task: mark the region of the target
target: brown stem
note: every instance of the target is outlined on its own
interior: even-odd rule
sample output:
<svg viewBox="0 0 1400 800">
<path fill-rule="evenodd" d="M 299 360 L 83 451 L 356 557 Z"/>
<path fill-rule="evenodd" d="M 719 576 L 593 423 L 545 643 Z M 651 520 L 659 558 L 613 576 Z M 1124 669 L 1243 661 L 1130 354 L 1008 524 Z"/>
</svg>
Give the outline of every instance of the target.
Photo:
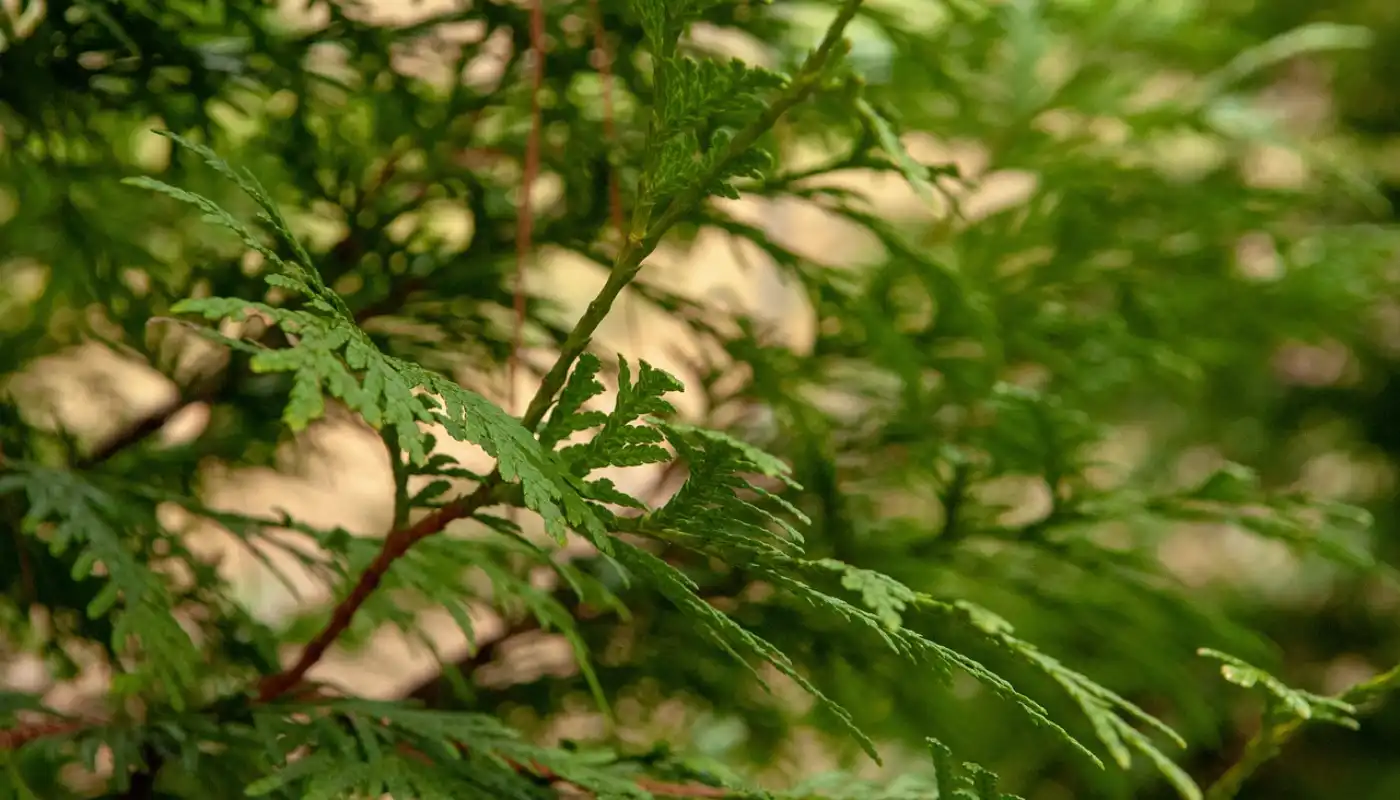
<svg viewBox="0 0 1400 800">
<path fill-rule="evenodd" d="M 609 46 L 601 12 L 597 0 L 590 0 L 590 9 L 593 19 L 595 53 L 598 60 L 597 67 L 601 78 L 603 107 L 603 121 L 605 140 L 612 153 L 617 153 L 618 142 L 613 94 L 613 55 Z M 607 161 L 609 216 L 620 243 L 625 241 L 627 232 L 618 171 L 610 156 Z M 624 306 L 625 319 L 628 341 L 634 344 L 637 340 L 638 326 L 634 305 L 629 303 Z"/>
<path fill-rule="evenodd" d="M 444 529 L 450 522 L 470 516 L 488 504 L 494 490 L 499 483 L 499 473 L 493 473 L 472 492 L 441 508 L 408 527 L 391 532 L 385 539 L 378 555 L 360 577 L 351 591 L 334 609 L 328 623 L 304 649 L 294 665 L 278 673 L 265 677 L 259 684 L 258 700 L 263 703 L 275 699 L 300 683 L 308 671 L 322 658 L 331 646 L 350 624 L 355 614 L 379 585 L 390 566 L 417 542 Z"/>
<path fill-rule="evenodd" d="M 41 722 L 31 723 L 0 731 L 0 751 L 12 751 L 38 739 L 75 733 L 87 728 L 96 723 L 80 721 L 59 721 L 47 720 Z"/>
<path fill-rule="evenodd" d="M 541 116 L 539 99 L 544 73 L 544 27 L 543 0 L 533 0 L 531 5 L 529 34 L 531 55 L 530 123 L 521 185 L 516 237 L 516 259 L 513 294 L 514 314 L 513 344 L 508 366 L 508 380 L 507 391 L 512 414 L 515 404 L 517 375 L 520 363 L 526 314 L 524 282 L 525 278 L 525 264 L 530 251 L 534 219 L 532 201 L 533 186 L 539 173 L 541 126 Z"/>
</svg>

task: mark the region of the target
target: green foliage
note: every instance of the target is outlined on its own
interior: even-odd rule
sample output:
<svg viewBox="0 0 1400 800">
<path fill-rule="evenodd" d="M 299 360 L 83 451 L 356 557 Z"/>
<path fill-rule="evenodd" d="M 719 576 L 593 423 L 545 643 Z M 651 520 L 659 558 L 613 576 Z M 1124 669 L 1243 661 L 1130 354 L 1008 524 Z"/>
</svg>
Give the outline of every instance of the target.
<svg viewBox="0 0 1400 800">
<path fill-rule="evenodd" d="M 104 618 L 112 622 L 110 640 L 106 643 L 117 656 L 138 656 L 140 666 L 128 673 L 129 682 L 142 689 L 155 680 L 174 708 L 183 709 L 189 688 L 195 683 L 201 654 L 170 610 L 175 607 L 175 593 L 146 563 L 157 541 L 169 541 L 149 508 L 135 504 L 122 494 L 103 490 L 71 472 L 22 464 L 9 464 L 11 473 L 0 479 L 0 496 L 23 491 L 28 509 L 22 523 L 27 536 L 43 536 L 53 556 L 61 557 L 76 545 L 80 549 L 71 566 L 71 580 L 84 581 L 100 566 L 107 580 L 83 611 L 89 619 Z"/>
<path fill-rule="evenodd" d="M 1270 726 L 1314 719 L 1348 725 L 1395 681 L 1388 672 L 1339 700 L 1290 686 L 1253 665 L 1276 657 L 1251 628 L 1269 602 L 1240 576 L 1201 580 L 1166 557 L 1193 530 L 1286 546 L 1313 585 L 1383 587 L 1394 579 L 1365 511 L 1292 488 L 1272 448 L 1316 448 L 1264 423 L 1279 401 L 1278 351 L 1301 342 L 1359 348 L 1400 238 L 1372 217 L 1379 198 L 1342 141 L 1306 142 L 1264 106 L 1264 84 L 1287 67 L 1365 45 L 1364 30 L 1339 24 L 1235 31 L 1202 5 L 1087 1 L 756 3 L 715 0 L 546 3 L 542 172 L 552 189 L 534 210 L 534 245 L 606 267 L 602 288 L 575 320 L 544 295 L 522 297 L 527 349 L 552 356 L 519 418 L 493 400 L 492 382 L 515 348 L 513 254 L 529 108 L 529 8 L 489 1 L 404 24 L 373 20 L 352 3 L 313 2 L 322 23 L 296 28 L 254 0 L 221 4 L 45 3 L 0 27 L 0 279 L 19 288 L 0 307 L 0 637 L 62 681 L 95 664 L 112 676 L 98 699 L 72 718 L 46 707 L 40 692 L 0 694 L 0 797 L 557 797 L 575 789 L 595 797 L 1012 798 L 988 768 L 954 764 L 953 751 L 988 764 L 1026 796 L 1229 797 L 1287 736 L 1268 735 L 1217 785 L 1209 756 L 1236 720 L 1228 695 L 1196 674 L 1195 651 L 1221 661 L 1226 680 L 1267 694 Z M 212 464 L 294 471 L 277 453 L 308 449 L 309 434 L 348 416 L 378 434 L 393 478 L 391 522 L 381 538 L 213 505 L 204 477 Z M 149 367 L 172 383 L 178 409 L 204 405 L 209 421 L 187 440 L 156 444 L 171 412 L 104 443 L 70 429 L 38 376 L 80 343 Z M 446 611 L 473 651 L 414 700 L 370 701 L 303 680 L 330 644 L 361 648 L 386 625 L 421 641 L 426 612 Z M 702 232 L 751 247 L 784 281 L 813 323 L 806 341 L 781 345 L 761 316 L 669 290 L 652 253 L 682 250 Z M 273 551 L 289 558 L 338 600 L 275 623 L 257 620 L 175 517 L 216 526 L 275 574 Z M 706 354 L 687 380 L 593 338 L 623 298 L 667 312 Z M 501 615 L 506 637 L 541 630 L 566 642 L 574 670 L 495 686 L 476 680 L 493 657 L 473 618 L 485 606 Z M 759 223 L 736 200 L 807 209 L 869 244 L 856 255 L 829 255 Z M 1291 184 L 1252 175 L 1259 154 L 1285 150 L 1307 174 Z M 839 773 L 815 779 L 777 768 L 811 741 Z M 893 212 L 861 180 L 874 176 L 906 182 L 917 207 Z M 716 31 L 763 46 L 766 68 L 734 57 L 706 37 Z M 976 207 L 1000 174 L 1032 177 L 1023 197 Z M 603 732 L 558 744 L 556 726 L 584 714 L 601 716 Z M 676 709 L 684 732 L 672 744 L 636 707 Z M 599 21 L 617 56 L 605 82 L 590 34 Z M 879 780 L 856 780 L 852 746 L 887 765 Z M 493 464 L 484 474 L 461 463 L 448 442 L 478 447 Z M 613 182 L 632 220 L 619 240 L 609 224 Z M 647 494 L 620 478 L 657 474 L 668 491 Z M 410 57 L 448 51 L 439 81 Z M 470 220 L 460 238 L 435 227 L 444 217 Z M 965 144 L 986 169 L 948 164 Z M 1263 241 L 1263 276 L 1240 253 Z M 921 152 L 915 132 L 937 137 L 942 156 Z M 698 419 L 677 410 L 679 392 L 698 400 Z M 1145 453 L 1115 453 L 1136 432 Z"/>
<path fill-rule="evenodd" d="M 1306 720 L 1316 719 L 1354 729 L 1360 726 L 1355 718 L 1356 710 L 1355 706 L 1345 701 L 1291 688 L 1270 674 L 1233 656 L 1210 649 L 1201 649 L 1200 655 L 1221 661 L 1221 673 L 1227 681 L 1245 688 L 1258 688 L 1267 695 L 1271 709 Z"/>
<path fill-rule="evenodd" d="M 419 464 L 428 457 L 419 423 L 439 423 L 455 439 L 479 445 L 495 459 L 503 479 L 521 481 L 527 506 L 541 514 L 551 532 L 562 538 L 566 522 L 596 534 L 601 531 L 552 461 L 541 453 L 536 440 L 514 419 L 488 400 L 418 366 L 385 356 L 355 324 L 346 304 L 326 286 L 302 246 L 294 238 L 281 214 L 251 175 L 235 173 L 206 148 L 176 138 L 240 186 L 261 209 L 261 216 L 290 247 L 300 263 L 288 264 L 212 201 L 150 179 L 132 179 L 134 184 L 160 191 L 201 208 L 207 218 L 228 228 L 275 267 L 266 277 L 269 286 L 290 291 L 307 299 L 306 310 L 286 310 L 233 298 L 205 298 L 177 303 L 171 311 L 199 315 L 209 319 L 244 320 L 249 309 L 261 313 L 296 337 L 295 346 L 255 354 L 249 367 L 256 372 L 292 372 L 295 377 L 283 418 L 290 430 L 301 430 L 324 413 L 324 395 L 336 397 L 376 428 L 389 424 L 397 434 L 397 445 Z M 246 347 L 250 345 L 218 337 L 223 342 Z"/>
</svg>

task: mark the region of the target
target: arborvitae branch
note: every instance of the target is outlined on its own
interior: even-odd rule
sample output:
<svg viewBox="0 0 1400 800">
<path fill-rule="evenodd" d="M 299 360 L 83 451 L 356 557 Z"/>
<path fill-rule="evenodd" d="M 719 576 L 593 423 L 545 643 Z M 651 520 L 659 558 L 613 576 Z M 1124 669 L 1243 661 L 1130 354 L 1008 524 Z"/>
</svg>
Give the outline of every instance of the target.
<svg viewBox="0 0 1400 800">
<path fill-rule="evenodd" d="M 6 32 L 7 53 L 83 61 L 50 77 L 79 76 L 78 100 L 105 94 L 95 75 L 126 87 L 101 121 L 4 154 L 0 192 L 24 199 L 0 224 L 18 243 L 33 221 L 35 167 L 82 165 L 99 139 L 153 116 L 207 144 L 190 147 L 255 201 L 263 230 L 243 226 L 219 192 L 136 179 L 233 230 L 260 261 L 198 263 L 203 245 L 162 212 L 66 262 L 51 229 L 12 249 L 48 266 L 42 320 L 13 341 L 10 315 L 0 313 L 1 352 L 16 368 L 75 341 L 62 314 L 102 303 L 121 332 L 78 326 L 121 345 L 141 340 L 143 322 L 189 311 L 215 323 L 197 332 L 251 358 L 184 392 L 221 413 L 194 445 L 146 455 L 137 483 L 93 467 L 159 429 L 188 403 L 175 402 L 79 459 L 65 434 L 29 430 L 0 402 L 0 444 L 13 458 L 0 475 L 0 562 L 12 561 L 0 636 L 57 659 L 70 642 L 94 647 L 113 669 L 107 719 L 70 720 L 22 693 L 0 693 L 0 751 L 0 773 L 34 795 L 14 768 L 57 769 L 102 750 L 113 765 L 102 796 L 237 794 L 333 798 L 356 796 L 538 800 L 560 794 L 855 800 L 907 795 L 1006 800 L 992 776 L 933 743 L 934 779 L 908 774 L 880 789 L 842 776 L 775 795 L 727 790 L 742 778 L 661 752 L 634 757 L 534 745 L 493 715 L 422 709 L 306 690 L 306 676 L 346 634 L 416 626 L 422 608 L 446 609 L 474 646 L 473 604 L 488 601 L 515 623 L 460 669 L 489 663 L 498 643 L 533 627 L 563 635 L 577 660 L 578 677 L 480 691 L 483 711 L 524 703 L 549 724 L 561 698 L 586 685 L 602 709 L 637 685 L 748 729 L 745 758 L 754 767 L 799 726 L 844 731 L 876 758 L 867 728 L 906 744 L 951 709 L 930 685 L 966 675 L 1102 765 L 1034 695 L 1063 693 L 1119 767 L 1144 756 L 1188 799 L 1201 789 L 1153 740 L 1186 742 L 1136 704 L 1145 695 L 1197 700 L 1166 654 L 1230 632 L 1164 584 L 1156 538 L 1135 522 L 1215 521 L 1328 554 L 1311 511 L 1350 531 L 1318 503 L 1269 501 L 1258 482 L 1230 473 L 1180 497 L 1147 475 L 1100 482 L 1087 471 L 1114 424 L 1143 422 L 1117 395 L 1168 375 L 1206 386 L 1227 366 L 1267 361 L 1281 335 L 1313 338 L 1356 310 L 1370 280 L 1361 250 L 1294 235 L 1309 210 L 1288 192 L 1245 188 L 1229 162 L 1194 188 L 1141 163 L 1163 131 L 1202 131 L 1241 152 L 1269 139 L 1236 117 L 1250 90 L 1143 113 L 1131 95 L 1164 62 L 1141 51 L 1135 11 L 1098 26 L 1076 4 L 950 3 L 934 34 L 883 7 L 865 6 L 860 44 L 889 49 L 868 85 L 843 63 L 842 35 L 860 0 L 828 0 L 835 21 L 791 78 L 714 55 L 686 26 L 702 21 L 784 48 L 807 18 L 724 0 L 480 4 L 404 28 L 363 21 L 332 2 L 324 29 L 287 35 L 229 7 L 242 53 L 209 20 L 115 4 L 53 16 L 37 38 Z M 334 398 L 381 434 L 394 464 L 395 513 L 381 542 L 301 523 L 204 509 L 190 491 L 188 464 L 252 439 L 251 456 L 324 415 Z M 754 245 L 803 288 L 815 323 L 809 349 L 773 345 L 744 314 L 707 323 L 715 308 L 646 287 L 637 275 L 662 238 L 679 229 Z M 520 419 L 446 377 L 468 339 L 517 368 L 525 251 L 549 242 L 602 264 L 607 282 L 571 329 L 537 315 L 560 351 Z M 960 222 L 956 207 L 925 239 L 833 171 L 898 171 L 927 203 L 949 171 L 915 161 L 899 138 L 906 129 L 986 144 L 987 172 L 1025 168 L 1038 182 L 1023 209 Z M 619 358 L 617 398 L 608 412 L 590 338 L 629 289 L 721 349 L 730 366 L 697 368 L 711 428 L 678 424 L 673 375 Z M 158 506 L 221 526 L 281 578 L 259 545 L 282 547 L 341 598 L 279 630 L 256 621 Z M 813 263 L 710 195 L 810 205 L 872 234 L 883 253 L 859 268 Z M 486 41 L 510 44 L 496 88 L 459 80 L 444 92 L 395 69 L 409 38 L 461 20 L 481 26 L 481 43 L 465 43 L 451 74 L 464 75 Z M 1265 688 L 1277 699 L 1260 734 L 1211 794 L 1226 799 L 1302 726 L 1347 704 L 1295 690 L 1223 654 L 1237 683 Z M 1287 269 L 1260 294 L 1223 275 L 1245 231 L 1273 236 Z M 1040 521 L 1011 525 L 985 489 L 1002 478 L 1042 478 L 1053 504 Z M 600 473 L 663 463 L 687 478 L 669 499 L 632 495 Z M 279 209 L 292 207 L 351 229 L 315 264 Z M 599 548 L 598 557 L 569 561 L 516 526 L 516 508 L 534 510 L 560 546 L 571 529 Z M 1111 690 L 1033 646 L 1066 623 Z M 398 223 L 435 221 L 429 202 L 467 212 L 471 242 L 440 242 L 428 223 L 401 240 Z M 770 665 L 817 699 L 818 714 L 749 690 L 765 682 Z M 484 449 L 496 464 L 486 476 L 454 463 L 424 426 Z M 1326 43 L 1337 31 L 1323 29 L 1232 64 L 1230 76 Z M 6 106 L 27 130 L 68 124 L 24 92 Z M 1245 309 L 1240 297 L 1263 297 L 1253 311 L 1303 325 L 1217 324 L 1213 308 Z M 774 176 L 764 146 L 770 139 L 820 163 Z M 213 152 L 247 145 L 238 159 L 269 174 L 285 205 Z M 601 13 L 628 43 L 646 37 L 650 58 L 611 59 Z M 559 180 L 532 238 L 530 186 L 538 172 Z M 244 107 L 254 123 L 237 136 L 198 109 Z M 224 332 L 253 309 L 289 339 Z M 1076 54 L 1065 82 L 1039 80 L 1046 57 L 1063 49 Z M 113 156 L 107 175 L 68 181 L 88 207 L 92 188 L 133 164 Z M 309 48 L 324 44 L 349 71 L 305 69 Z M 292 100 L 291 119 L 243 102 L 249 94 Z M 630 230 L 622 218 L 619 175 L 637 180 Z M 1075 133 L 1079 120 L 1126 125 L 1125 137 Z M 1033 692 L 1002 677 L 1002 665 L 1048 678 Z M 1390 672 L 1347 694 L 1360 701 L 1400 683 Z M 675 657 L 702 639 L 733 660 Z M 494 332 L 512 299 L 518 316 L 510 345 Z M 556 26 L 548 77 L 539 70 L 544 25 Z M 432 536 L 463 517 L 478 522 L 471 537 Z M 811 113 L 773 135 L 780 116 L 806 99 Z M 404 324 L 364 330 L 365 318 L 403 310 Z M 625 135 L 618 137 L 610 88 L 616 74 Z M 289 395 L 277 427 L 265 391 Z M 516 225 L 517 273 L 508 272 L 509 223 Z M 1346 273 L 1320 282 L 1309 258 Z M 284 667 L 280 644 L 310 642 Z M 107 272 L 130 268 L 130 293 Z M 304 534 L 310 553 L 276 539 Z M 1154 280 L 1164 258 L 1178 280 Z M 593 55 L 581 30 L 595 16 Z M 52 624 L 23 620 L 36 607 Z M 1135 646 L 1161 632 L 1161 648 Z"/>
<path fill-rule="evenodd" d="M 1239 759 L 1205 791 L 1205 800 L 1232 800 L 1252 775 L 1267 762 L 1279 754 L 1311 719 L 1291 714 L 1287 719 L 1276 721 L 1265 720 L 1264 726 L 1249 741 Z M 1358 684 L 1337 697 L 1342 703 L 1359 707 L 1375 702 L 1400 686 L 1400 665 Z"/>
<path fill-rule="evenodd" d="M 555 396 L 562 387 L 575 360 L 584 352 L 597 328 L 607 316 L 618 296 L 637 274 L 643 261 L 656 247 L 667 232 L 702 201 L 710 188 L 735 158 L 748 152 L 785 112 L 805 99 L 817 88 L 829 62 L 841 42 L 844 31 L 860 7 L 862 0 L 846 0 L 818 48 L 812 52 L 786 88 L 758 117 L 735 135 L 724 152 L 703 176 L 671 201 L 660 217 L 651 224 L 643 212 L 637 222 L 646 229 L 633 228 L 614 262 L 604 286 L 590 303 L 562 346 L 560 355 L 543 379 L 522 419 L 527 428 L 535 429 L 547 412 Z"/>
<path fill-rule="evenodd" d="M 92 452 L 75 462 L 74 467 L 81 470 L 97 467 L 159 432 L 176 417 L 188 409 L 201 403 L 212 403 L 218 399 L 224 384 L 218 377 L 202 377 L 198 387 L 184 396 L 176 398 L 143 416 L 98 445 Z M 375 318 L 395 313 L 420 282 L 406 277 L 398 282 L 393 292 L 382 301 L 360 310 L 354 314 L 355 323 L 362 325 Z M 341 252 L 345 246 L 352 242 L 351 233 L 333 248 L 333 252 Z M 269 343 L 266 335 L 258 341 Z"/>
<path fill-rule="evenodd" d="M 618 296 L 638 272 L 644 259 L 652 252 L 670 227 L 703 200 L 706 188 L 722 174 L 724 166 L 737 155 L 746 152 L 789 109 L 814 91 L 841 39 L 842 33 L 863 0 L 846 0 L 819 47 L 810 55 L 785 91 L 756 119 L 735 136 L 726 152 L 693 188 L 672 201 L 664 215 L 644 234 L 634 230 L 616 259 L 606 282 L 569 333 L 556 360 L 542 380 L 523 417 L 523 424 L 533 431 L 543 419 L 577 358 L 585 351 L 594 332 L 609 313 Z M 441 531 L 449 522 L 468 517 L 488 504 L 502 477 L 497 469 L 475 491 L 405 529 L 388 534 L 378 556 L 357 581 L 351 592 L 336 606 L 328 623 L 309 643 L 293 666 L 262 681 L 258 696 L 264 700 L 276 698 L 298 683 L 350 624 L 355 614 L 377 587 L 392 564 L 420 540 Z"/>
<path fill-rule="evenodd" d="M 379 554 L 360 576 L 350 593 L 336 605 L 327 624 L 306 646 L 296 662 L 284 671 L 264 678 L 259 685 L 258 698 L 264 702 L 277 698 L 299 683 L 305 675 L 324 655 L 337 638 L 348 628 L 355 614 L 379 585 L 387 570 L 417 542 L 441 531 L 451 522 L 468 517 L 490 503 L 493 491 L 500 485 L 499 473 L 493 473 L 492 477 L 472 492 L 420 520 L 409 527 L 392 532 L 386 538 Z"/>
</svg>

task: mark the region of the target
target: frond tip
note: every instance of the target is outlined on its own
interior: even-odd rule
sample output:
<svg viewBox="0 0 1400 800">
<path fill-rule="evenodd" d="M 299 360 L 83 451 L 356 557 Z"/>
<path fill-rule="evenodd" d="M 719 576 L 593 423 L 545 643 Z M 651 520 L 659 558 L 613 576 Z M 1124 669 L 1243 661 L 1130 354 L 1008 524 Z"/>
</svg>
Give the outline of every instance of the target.
<svg viewBox="0 0 1400 800">
<path fill-rule="evenodd" d="M 439 374 L 383 353 L 355 322 L 343 301 L 325 282 L 271 200 L 251 176 L 238 173 L 208 149 L 171 134 L 177 142 L 199 154 L 220 173 L 232 177 L 262 210 L 260 218 L 271 226 L 278 240 L 295 254 L 287 261 L 261 242 L 258 236 L 211 200 L 150 179 L 132 179 L 132 183 L 164 193 L 203 209 L 208 218 L 235 232 L 245 244 L 263 254 L 276 269 L 265 278 L 269 285 L 299 293 L 306 306 L 296 310 L 233 298 L 201 298 L 182 301 L 174 307 L 175 313 L 197 315 L 209 320 L 240 320 L 255 311 L 296 337 L 291 347 L 259 350 L 250 363 L 255 372 L 292 374 L 293 388 L 282 418 L 291 430 L 300 430 L 324 414 L 326 394 L 339 399 L 376 428 L 387 426 L 395 432 L 398 445 L 417 465 L 427 461 L 429 436 L 423 425 L 440 424 L 453 439 L 478 445 L 496 460 L 501 478 L 521 483 L 525 504 L 542 516 L 549 531 L 560 541 L 569 525 L 598 539 L 604 530 L 558 461 L 516 418 L 480 395 Z M 211 333 L 212 338 L 243 346 L 247 344 Z"/>
</svg>

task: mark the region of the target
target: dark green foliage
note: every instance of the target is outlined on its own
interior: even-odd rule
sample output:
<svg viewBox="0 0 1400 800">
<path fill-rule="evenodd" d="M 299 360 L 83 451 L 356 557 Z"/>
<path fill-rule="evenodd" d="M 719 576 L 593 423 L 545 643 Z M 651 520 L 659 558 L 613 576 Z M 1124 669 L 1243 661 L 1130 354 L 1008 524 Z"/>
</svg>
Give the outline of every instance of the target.
<svg viewBox="0 0 1400 800">
<path fill-rule="evenodd" d="M 0 426 L 0 634 L 5 650 L 39 655 L 57 680 L 75 674 L 74 647 L 91 650 L 113 677 L 102 701 L 71 719 L 23 692 L 0 695 L 0 797 L 555 798 L 574 788 L 598 797 L 967 798 L 1066 796 L 1228 798 L 1308 719 L 1349 726 L 1396 682 L 1390 671 L 1334 699 L 1252 665 L 1282 662 L 1257 632 L 1247 585 L 1189 586 L 1164 553 L 1191 526 L 1284 545 L 1312 581 L 1393 589 L 1394 577 L 1365 511 L 1290 488 L 1273 466 L 1278 348 L 1304 341 L 1364 347 L 1368 312 L 1400 243 L 1364 170 L 1294 136 L 1262 106 L 1261 84 L 1282 66 L 1365 45 L 1364 30 L 1331 24 L 1211 33 L 1234 12 L 1131 2 L 776 2 L 597 0 L 596 11 L 614 50 L 612 119 L 603 109 L 589 2 L 546 2 L 542 172 L 560 186 L 536 211 L 534 245 L 579 255 L 607 272 L 601 290 L 575 321 L 541 297 L 525 297 L 525 343 L 557 357 L 538 367 L 539 390 L 518 417 L 492 400 L 512 348 L 512 259 L 529 110 L 527 6 L 485 1 L 406 24 L 374 22 L 352 3 L 311 2 L 326 24 L 293 29 L 266 3 L 50 2 L 0 28 L 0 282 Z M 489 604 L 515 633 L 541 629 L 567 641 L 577 672 L 499 686 L 476 683 L 489 643 L 411 701 L 374 702 L 303 683 L 284 651 L 361 645 L 384 624 L 421 638 L 422 612 L 443 609 L 473 641 L 473 610 Z M 355 417 L 383 443 L 394 483 L 391 531 L 383 539 L 210 506 L 201 467 L 271 465 L 329 418 Z M 211 413 L 198 435 L 164 447 L 153 437 L 169 416 L 103 442 L 69 432 L 31 376 L 82 342 L 150 366 Z M 801 298 L 815 330 L 802 346 L 779 345 L 760 317 L 665 290 L 649 258 L 662 241 L 684 248 L 701 231 L 731 236 L 764 255 Z M 253 618 L 217 567 L 191 548 L 170 510 L 221 528 L 266 563 L 276 549 L 308 569 L 342 604 L 274 624 Z M 686 380 L 592 341 L 622 297 L 639 298 L 685 324 L 713 358 Z M 859 263 L 828 262 L 713 197 L 803 204 L 870 242 Z M 968 191 L 993 179 L 915 157 L 908 130 L 978 145 L 991 168 L 1032 174 L 1026 197 L 1003 208 L 968 209 Z M 1236 721 L 1228 682 L 1265 692 L 1264 729 L 1231 771 L 1200 761 Z M 591 741 L 542 744 L 583 693 L 607 724 Z M 847 178 L 856 173 L 904 180 L 920 213 L 893 215 Z M 1248 168 L 1265 145 L 1297 154 L 1309 178 L 1292 184 L 1251 179 Z M 769 68 L 731 58 L 689 35 L 698 23 L 764 44 Z M 663 747 L 623 707 L 679 707 L 686 735 Z M 842 771 L 822 779 L 773 771 L 805 737 Z M 682 476 L 663 499 L 624 488 L 620 470 Z M 413 48 L 453 52 L 443 82 L 404 66 Z M 497 81 L 462 78 L 494 40 L 510 43 Z M 480 448 L 494 465 L 483 475 L 446 454 L 446 439 Z M 1271 274 L 1241 269 L 1241 242 L 1264 240 Z M 857 780 L 853 746 L 888 767 L 880 780 Z M 612 177 L 631 220 L 620 238 L 609 224 Z M 447 212 L 471 218 L 465 238 L 433 229 Z M 673 401 L 683 391 L 701 398 L 702 419 L 684 419 Z M 1145 455 L 1111 458 L 1129 431 L 1143 434 Z M 157 158 L 135 150 L 153 124 L 165 129 Z M 439 39 L 462 21 L 482 27 L 464 43 Z M 1223 662 L 1224 681 L 1201 670 L 1197 652 Z M 60 777 L 63 766 L 94 767 L 87 784 Z M 1154 100 L 1144 89 L 1166 75 L 1180 84 Z M 190 352 L 218 353 L 191 370 Z"/>
</svg>

